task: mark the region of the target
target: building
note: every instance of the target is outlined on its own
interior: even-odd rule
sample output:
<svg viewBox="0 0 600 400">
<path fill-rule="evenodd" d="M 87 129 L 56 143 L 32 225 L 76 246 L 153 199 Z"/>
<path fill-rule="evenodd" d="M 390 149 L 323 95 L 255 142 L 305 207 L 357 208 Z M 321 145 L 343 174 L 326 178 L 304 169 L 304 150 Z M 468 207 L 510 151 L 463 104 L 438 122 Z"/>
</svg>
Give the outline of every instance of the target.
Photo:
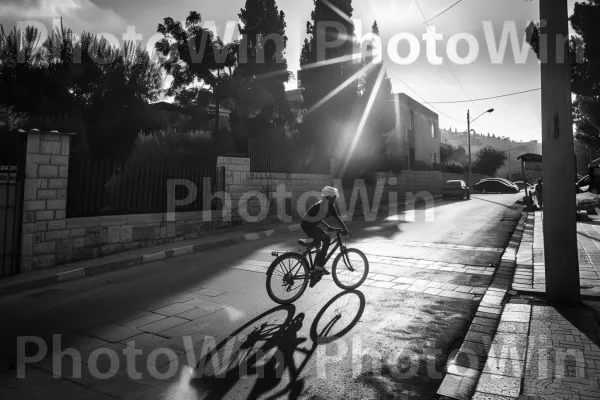
<svg viewBox="0 0 600 400">
<path fill-rule="evenodd" d="M 440 162 L 440 152 L 441 136 L 438 115 L 420 103 L 403 93 L 394 94 L 396 100 L 395 104 L 397 121 L 396 128 L 391 132 L 387 134 L 387 155 L 401 161 L 403 168 L 410 169 L 436 169 Z"/>
<path fill-rule="evenodd" d="M 521 141 L 517 142 L 505 137 L 501 137 L 491 133 L 481 134 L 474 132 L 471 135 L 471 148 L 472 158 L 480 150 L 485 147 L 492 147 L 498 150 L 504 151 L 507 155 L 507 159 L 504 166 L 499 169 L 496 174 L 499 177 L 507 177 L 510 172 L 521 172 L 521 163 L 516 159 L 521 155 L 527 153 L 542 154 L 542 144 L 536 140 L 525 142 Z M 466 131 L 459 131 L 456 129 L 449 128 L 441 130 L 443 144 L 444 143 L 450 144 L 456 148 L 460 146 L 468 150 L 468 141 Z"/>
</svg>

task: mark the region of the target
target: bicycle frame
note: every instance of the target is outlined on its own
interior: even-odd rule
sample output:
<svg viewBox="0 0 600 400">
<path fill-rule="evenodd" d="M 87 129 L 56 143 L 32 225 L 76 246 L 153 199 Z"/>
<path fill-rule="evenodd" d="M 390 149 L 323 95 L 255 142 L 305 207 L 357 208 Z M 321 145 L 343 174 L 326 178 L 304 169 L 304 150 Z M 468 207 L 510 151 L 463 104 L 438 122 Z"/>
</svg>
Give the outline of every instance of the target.
<svg viewBox="0 0 600 400">
<path fill-rule="evenodd" d="M 336 236 L 336 242 L 334 247 L 325 258 L 325 265 L 330 259 L 340 247 L 343 253 L 346 249 L 343 243 L 339 231 Z M 309 264 L 309 269 L 312 271 L 314 268 L 314 263 L 312 255 L 318 252 L 318 250 L 314 248 L 309 249 L 305 249 L 302 253 L 298 252 L 304 259 L 308 260 Z M 304 279 L 308 277 L 304 275 L 294 275 L 294 279 Z M 279 257 L 277 256 L 287 253 L 285 252 L 272 252 L 272 256 Z M 344 260 L 346 263 L 348 261 Z"/>
</svg>

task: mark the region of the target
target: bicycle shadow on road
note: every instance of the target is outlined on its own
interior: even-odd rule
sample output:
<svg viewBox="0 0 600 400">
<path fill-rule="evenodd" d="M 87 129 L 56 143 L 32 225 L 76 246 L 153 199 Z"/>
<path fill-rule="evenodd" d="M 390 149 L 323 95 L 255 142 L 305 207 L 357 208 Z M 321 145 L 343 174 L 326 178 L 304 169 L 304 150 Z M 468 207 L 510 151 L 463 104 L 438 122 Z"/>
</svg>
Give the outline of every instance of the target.
<svg viewBox="0 0 600 400">
<path fill-rule="evenodd" d="M 241 380 L 255 381 L 245 398 L 254 399 L 265 396 L 269 400 L 281 398 L 298 399 L 307 384 L 300 376 L 319 346 L 338 340 L 352 330 L 362 316 L 366 303 L 364 294 L 357 290 L 340 293 L 331 299 L 317 314 L 310 328 L 309 336 L 312 344 L 308 347 L 301 347 L 309 338 L 299 336 L 305 317 L 304 313 L 295 314 L 297 309 L 293 305 L 279 306 L 265 312 L 238 329 L 221 342 L 208 354 L 202 356 L 196 367 L 196 372 L 190 384 L 205 399 L 222 399 L 228 397 Z M 297 366 L 293 358 L 296 352 L 303 354 L 305 359 Z M 346 315 L 355 315 L 347 324 L 341 326 L 342 312 Z M 347 307 L 352 298 L 358 301 L 357 307 Z M 275 393 L 270 393 L 288 381 L 286 385 Z M 274 314 L 279 314 L 279 323 L 273 320 Z"/>
</svg>

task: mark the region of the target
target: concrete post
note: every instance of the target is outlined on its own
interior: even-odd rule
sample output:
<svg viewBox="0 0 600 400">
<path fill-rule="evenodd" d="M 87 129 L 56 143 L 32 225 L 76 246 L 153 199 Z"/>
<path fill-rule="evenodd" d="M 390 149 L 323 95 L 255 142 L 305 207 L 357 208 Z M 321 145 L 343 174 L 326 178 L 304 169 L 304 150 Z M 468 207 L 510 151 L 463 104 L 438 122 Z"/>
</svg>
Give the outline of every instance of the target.
<svg viewBox="0 0 600 400">
<path fill-rule="evenodd" d="M 544 241 L 547 300 L 555 304 L 579 303 L 580 299 L 580 289 L 576 225 L 576 204 L 573 178 L 575 173 L 573 163 L 569 161 L 574 158 L 570 78 L 568 38 L 568 9 L 566 0 L 540 0 L 541 38 L 547 38 L 547 47 L 541 39 L 540 57 L 541 65 L 542 113 L 544 200 Z"/>
<path fill-rule="evenodd" d="M 28 132 L 24 190 L 23 222 L 22 237 L 21 268 L 22 272 L 52 267 L 56 266 L 57 243 L 61 240 L 66 224 L 67 194 L 68 170 L 71 134 L 33 130 Z"/>
</svg>

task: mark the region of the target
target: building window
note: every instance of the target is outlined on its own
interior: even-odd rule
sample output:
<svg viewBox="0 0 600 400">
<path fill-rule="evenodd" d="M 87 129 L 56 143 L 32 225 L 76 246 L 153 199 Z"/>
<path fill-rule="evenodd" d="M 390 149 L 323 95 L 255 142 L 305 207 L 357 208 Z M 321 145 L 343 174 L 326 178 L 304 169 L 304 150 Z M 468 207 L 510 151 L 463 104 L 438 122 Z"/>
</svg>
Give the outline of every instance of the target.
<svg viewBox="0 0 600 400">
<path fill-rule="evenodd" d="M 409 129 L 413 130 L 415 129 L 414 124 L 414 112 L 415 111 L 411 110 L 409 112 Z"/>
<path fill-rule="evenodd" d="M 414 168 L 415 164 L 415 150 L 414 148 L 410 148 L 409 157 L 410 167 L 413 168 Z"/>
<path fill-rule="evenodd" d="M 432 138 L 436 138 L 436 132 L 435 125 L 433 121 L 430 121 L 431 131 Z"/>
</svg>

